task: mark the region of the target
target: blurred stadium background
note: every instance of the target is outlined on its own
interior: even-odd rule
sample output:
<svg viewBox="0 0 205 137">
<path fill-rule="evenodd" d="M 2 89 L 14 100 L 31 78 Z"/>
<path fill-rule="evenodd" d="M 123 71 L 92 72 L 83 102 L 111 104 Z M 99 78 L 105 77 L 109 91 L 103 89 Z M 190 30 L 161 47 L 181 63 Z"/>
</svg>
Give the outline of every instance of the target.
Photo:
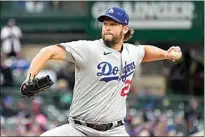
<svg viewBox="0 0 205 137">
<path fill-rule="evenodd" d="M 43 132 L 59 125 L 66 123 L 72 98 L 74 79 L 74 68 L 73 64 L 64 62 L 50 61 L 38 76 L 49 74 L 55 82 L 55 85 L 48 91 L 42 93 L 32 100 L 27 100 L 21 99 L 19 88 L 25 77 L 30 63 L 32 59 L 42 47 L 62 42 L 83 39 L 97 39 L 101 37 L 100 29 L 100 25 L 95 18 L 111 6 L 119 6 L 125 8 L 131 18 L 130 27 L 135 29 L 135 36 L 128 42 L 136 44 L 151 44 L 167 50 L 171 45 L 178 45 L 182 48 L 183 55 L 182 59 L 176 62 L 166 61 L 158 61 L 150 63 L 142 63 L 139 69 L 136 71 L 127 101 L 128 107 L 128 112 L 125 120 L 128 133 L 132 136 L 190 136 L 200 131 L 204 132 L 204 1 L 162 2 L 148 1 L 120 2 L 116 1 L 108 2 L 78 1 L 74 2 L 54 1 L 11 1 L 9 2 L 0 2 L 1 12 L 1 77 L 1 94 L 0 99 L 1 107 L 0 111 L 1 119 L 1 136 L 32 136 L 39 135 Z M 20 28 L 11 33 L 9 29 L 16 26 Z"/>
</svg>

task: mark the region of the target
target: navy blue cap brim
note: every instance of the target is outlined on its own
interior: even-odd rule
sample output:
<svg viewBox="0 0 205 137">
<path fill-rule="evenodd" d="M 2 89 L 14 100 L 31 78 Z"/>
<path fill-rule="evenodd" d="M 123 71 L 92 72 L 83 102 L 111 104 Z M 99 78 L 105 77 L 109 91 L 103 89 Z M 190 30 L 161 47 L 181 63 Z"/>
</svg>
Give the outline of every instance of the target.
<svg viewBox="0 0 205 137">
<path fill-rule="evenodd" d="M 120 21 L 114 17 L 109 15 L 102 15 L 98 17 L 98 21 L 103 22 L 105 17 L 111 18 L 112 19 L 120 23 L 121 24 L 128 25 L 126 24 L 125 24 Z"/>
</svg>

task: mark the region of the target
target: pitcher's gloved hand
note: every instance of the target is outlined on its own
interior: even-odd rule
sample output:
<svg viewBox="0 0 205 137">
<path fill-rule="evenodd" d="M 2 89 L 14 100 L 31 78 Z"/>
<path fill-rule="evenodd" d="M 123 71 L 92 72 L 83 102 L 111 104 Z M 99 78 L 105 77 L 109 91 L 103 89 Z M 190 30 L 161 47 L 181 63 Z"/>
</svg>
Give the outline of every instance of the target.
<svg viewBox="0 0 205 137">
<path fill-rule="evenodd" d="M 20 89 L 22 95 L 26 97 L 32 97 L 42 91 L 49 88 L 50 87 L 55 83 L 50 79 L 49 75 L 45 76 L 44 76 L 40 78 L 35 78 L 31 80 L 29 79 L 28 81 L 24 81 L 21 86 Z"/>
</svg>

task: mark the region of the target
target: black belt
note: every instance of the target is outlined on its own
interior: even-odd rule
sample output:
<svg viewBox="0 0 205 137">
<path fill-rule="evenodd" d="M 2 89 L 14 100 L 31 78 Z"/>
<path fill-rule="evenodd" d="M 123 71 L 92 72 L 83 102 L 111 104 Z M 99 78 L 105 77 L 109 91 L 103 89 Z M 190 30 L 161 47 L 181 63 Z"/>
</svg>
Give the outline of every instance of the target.
<svg viewBox="0 0 205 137">
<path fill-rule="evenodd" d="M 99 131 L 103 131 L 110 130 L 112 128 L 113 124 L 114 123 L 102 124 L 98 125 L 89 123 L 85 123 L 86 126 L 97 130 Z M 123 124 L 122 120 L 118 121 L 117 120 L 117 125 L 114 127 L 118 127 L 124 125 L 124 122 Z M 73 120 L 75 124 L 83 125 L 80 121 L 76 120 Z"/>
</svg>

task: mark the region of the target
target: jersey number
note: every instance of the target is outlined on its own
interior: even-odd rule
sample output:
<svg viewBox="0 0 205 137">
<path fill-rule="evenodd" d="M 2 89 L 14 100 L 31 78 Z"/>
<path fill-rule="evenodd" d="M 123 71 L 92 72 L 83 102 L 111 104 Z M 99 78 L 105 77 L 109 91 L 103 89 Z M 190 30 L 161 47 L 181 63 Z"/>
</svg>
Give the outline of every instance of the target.
<svg viewBox="0 0 205 137">
<path fill-rule="evenodd" d="M 125 85 L 121 91 L 121 96 L 127 96 L 129 92 L 130 84 L 131 86 L 131 81 L 130 80 L 126 80 L 125 83 Z"/>
</svg>

